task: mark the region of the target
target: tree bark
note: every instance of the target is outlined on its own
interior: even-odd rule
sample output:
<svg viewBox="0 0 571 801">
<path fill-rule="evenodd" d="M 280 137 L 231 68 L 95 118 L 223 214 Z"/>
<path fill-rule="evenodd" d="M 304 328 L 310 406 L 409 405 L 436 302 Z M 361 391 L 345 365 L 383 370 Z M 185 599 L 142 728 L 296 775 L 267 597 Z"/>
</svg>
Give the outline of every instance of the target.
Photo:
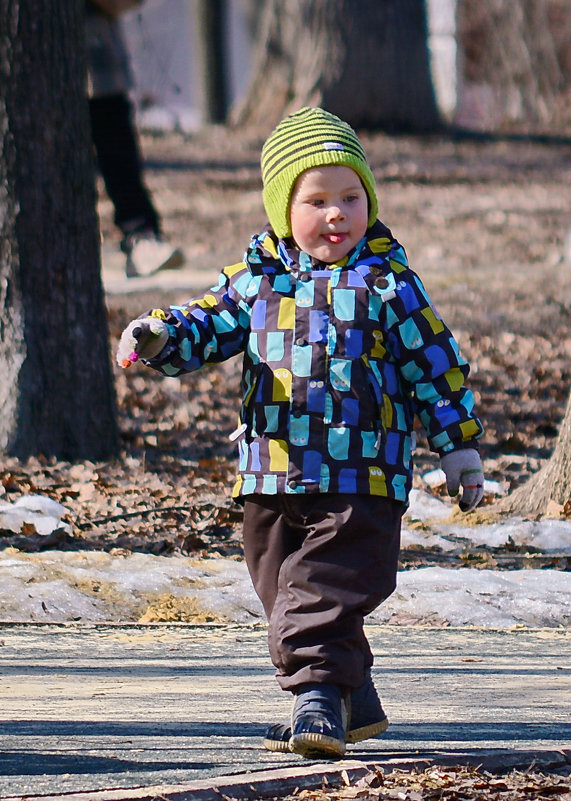
<svg viewBox="0 0 571 801">
<path fill-rule="evenodd" d="M 201 94 L 202 116 L 204 121 L 210 123 L 221 123 L 225 120 L 227 109 L 226 85 L 225 74 L 226 70 L 224 40 L 223 34 L 225 19 L 225 0 L 197 0 L 195 8 L 195 17 L 200 37 L 199 59 L 200 63 Z"/>
<path fill-rule="evenodd" d="M 571 507 L 571 395 L 570 393 L 566 410 L 552 455 L 548 462 L 522 486 L 509 495 L 496 505 L 496 511 L 524 516 L 539 516 L 545 513 L 550 501 L 567 508 Z"/>
<path fill-rule="evenodd" d="M 441 125 L 430 75 L 425 5 L 421 0 L 361 0 L 357 3 L 350 0 L 266 0 L 263 8 L 256 49 L 253 55 L 253 79 L 243 102 L 233 110 L 231 121 L 236 125 L 257 127 L 265 134 L 284 116 L 305 105 L 319 105 L 340 116 L 355 127 L 423 131 L 434 130 Z"/>
<path fill-rule="evenodd" d="M 564 104 L 564 92 L 569 73 L 569 37 L 571 30 L 569 10 L 565 8 L 566 0 L 529 0 L 507 3 L 502 0 L 460 0 L 458 7 L 458 39 L 462 56 L 465 87 L 469 92 L 488 90 L 486 111 L 495 127 L 511 123 L 529 123 L 556 124 L 560 105 Z"/>
<path fill-rule="evenodd" d="M 100 270 L 94 167 L 85 90 L 84 0 L 0 0 L 0 367 L 3 377 L 0 387 L 0 449 L 20 458 L 41 454 L 69 460 L 106 457 L 117 453 L 118 445 L 114 389 L 109 355 L 107 320 Z"/>
</svg>

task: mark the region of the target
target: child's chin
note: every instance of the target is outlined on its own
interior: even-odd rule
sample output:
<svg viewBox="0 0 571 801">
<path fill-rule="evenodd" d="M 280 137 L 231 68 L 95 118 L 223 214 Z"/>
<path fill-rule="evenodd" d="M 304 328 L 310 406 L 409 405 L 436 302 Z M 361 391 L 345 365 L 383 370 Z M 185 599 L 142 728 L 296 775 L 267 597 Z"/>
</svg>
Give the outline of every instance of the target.
<svg viewBox="0 0 571 801">
<path fill-rule="evenodd" d="M 346 246 L 346 242 L 341 245 L 328 245 L 317 248 L 315 252 L 311 254 L 315 258 L 326 263 L 331 263 L 342 260 L 348 253 L 351 248 Z"/>
</svg>

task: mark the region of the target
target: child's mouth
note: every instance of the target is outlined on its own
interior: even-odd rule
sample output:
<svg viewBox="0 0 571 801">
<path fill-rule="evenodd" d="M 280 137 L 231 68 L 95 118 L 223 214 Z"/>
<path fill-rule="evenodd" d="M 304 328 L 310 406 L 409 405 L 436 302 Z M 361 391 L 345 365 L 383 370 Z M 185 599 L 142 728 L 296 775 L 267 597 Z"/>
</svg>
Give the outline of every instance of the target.
<svg viewBox="0 0 571 801">
<path fill-rule="evenodd" d="M 331 244 L 340 244 L 344 242 L 348 235 L 344 233 L 331 233 L 324 235 L 324 239 Z"/>
</svg>

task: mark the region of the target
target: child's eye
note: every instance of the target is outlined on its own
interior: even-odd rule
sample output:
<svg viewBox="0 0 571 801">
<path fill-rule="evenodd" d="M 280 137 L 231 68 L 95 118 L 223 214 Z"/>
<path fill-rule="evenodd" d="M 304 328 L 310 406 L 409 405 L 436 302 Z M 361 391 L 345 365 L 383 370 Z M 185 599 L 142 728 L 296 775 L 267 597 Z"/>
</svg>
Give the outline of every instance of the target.
<svg viewBox="0 0 571 801">
<path fill-rule="evenodd" d="M 310 201 L 311 205 L 318 207 L 323 205 L 323 200 L 315 198 Z"/>
<path fill-rule="evenodd" d="M 358 196 L 355 194 L 351 194 L 346 197 L 346 202 L 348 202 L 350 203 L 355 201 L 358 200 Z"/>
</svg>

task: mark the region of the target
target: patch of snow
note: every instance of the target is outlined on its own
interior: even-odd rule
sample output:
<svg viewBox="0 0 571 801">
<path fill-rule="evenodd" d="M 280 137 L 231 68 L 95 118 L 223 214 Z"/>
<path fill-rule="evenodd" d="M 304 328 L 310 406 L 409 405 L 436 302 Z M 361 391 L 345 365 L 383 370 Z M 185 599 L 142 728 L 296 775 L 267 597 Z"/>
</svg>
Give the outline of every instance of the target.
<svg viewBox="0 0 571 801">
<path fill-rule="evenodd" d="M 443 470 L 439 468 L 424 473 L 421 477 L 423 482 L 432 488 L 446 485 L 446 476 Z M 496 495 L 500 496 L 506 494 L 506 487 L 496 481 L 485 479 L 484 482 L 484 493 Z"/>
<path fill-rule="evenodd" d="M 459 549 L 458 543 L 449 540 L 437 534 L 425 531 L 410 530 L 403 526 L 401 533 L 401 548 L 404 549 L 421 547 L 425 549 L 437 549 L 445 552 L 458 551 Z"/>
<path fill-rule="evenodd" d="M 483 488 L 484 490 L 484 494 L 491 494 L 499 496 L 505 495 L 507 491 L 507 487 L 496 481 L 485 479 Z"/>
<path fill-rule="evenodd" d="M 58 529 L 63 529 L 68 532 L 72 532 L 70 525 L 61 521 L 68 512 L 67 508 L 46 496 L 38 495 L 25 495 L 13 503 L 0 503 L 0 527 L 18 534 L 24 525 L 33 525 L 37 533 L 43 536 L 47 535 Z"/>
<path fill-rule="evenodd" d="M 428 486 L 432 487 L 443 486 L 446 482 L 446 476 L 443 470 L 439 468 L 432 470 L 427 472 L 422 475 L 422 479 Z"/>
<path fill-rule="evenodd" d="M 217 618 L 242 623 L 263 617 L 263 609 L 252 589 L 248 572 L 244 564 L 230 559 L 195 560 L 184 557 L 163 557 L 139 553 L 122 556 L 101 552 L 48 551 L 30 554 L 8 549 L 0 553 L 0 621 L 32 621 L 60 622 L 80 619 L 85 622 L 138 620 L 150 605 L 169 595 L 175 598 L 194 598 L 203 610 Z"/>
<path fill-rule="evenodd" d="M 511 518 L 498 524 L 469 526 L 464 526 L 457 524 L 449 526 L 443 526 L 441 533 L 444 538 L 454 537 L 466 540 L 473 544 L 495 548 L 500 548 L 512 543 L 517 546 L 522 547 L 548 554 L 552 553 L 571 554 L 571 522 L 564 520 L 545 519 L 540 521 L 530 521 L 519 518 Z"/>
<path fill-rule="evenodd" d="M 93 551 L 45 551 L 30 554 L 10 547 L 0 552 L 0 622 L 43 621 L 125 622 L 138 620 L 152 607 L 169 599 L 176 607 L 192 600 L 193 607 L 216 619 L 242 623 L 264 620 L 263 609 L 253 589 L 245 563 L 236 560 L 221 558 L 199 560 L 180 556 L 161 557 L 143 553 L 121 554 Z M 568 626 L 570 621 L 571 581 L 570 573 L 549 569 L 501 571 L 460 568 L 426 567 L 399 572 L 398 589 L 369 619 L 373 622 L 415 622 L 462 626 L 504 627 L 521 624 L 531 626 Z M 490 525 L 466 525 L 451 516 L 454 506 L 450 499 L 438 499 L 427 493 L 413 489 L 403 526 L 402 547 L 458 552 L 468 544 L 496 548 L 511 544 L 548 554 L 571 554 L 571 521 L 546 519 L 537 522 L 514 518 Z M 32 523 L 43 536 L 58 528 L 71 529 L 62 519 L 69 510 L 49 498 L 29 494 L 13 504 L 0 503 L 0 526 L 17 533 L 24 523 Z"/>
<path fill-rule="evenodd" d="M 535 627 L 569 626 L 571 622 L 571 574 L 553 570 L 525 570 L 503 571 L 426 567 L 399 573 L 397 591 L 371 615 L 369 621 L 377 623 L 386 623 L 403 617 L 419 621 L 437 619 L 454 626 L 475 626 L 487 628 L 502 628 L 520 625 Z"/>
<path fill-rule="evenodd" d="M 441 500 L 429 494 L 416 489 L 412 489 L 409 496 L 409 506 L 405 514 L 405 519 L 418 520 L 424 521 L 431 520 L 440 520 L 449 519 L 453 510 L 452 503 Z"/>
<path fill-rule="evenodd" d="M 472 525 L 457 519 L 451 522 L 454 506 L 450 499 L 441 500 L 421 490 L 413 489 L 410 494 L 410 505 L 403 519 L 403 547 L 421 545 L 426 548 L 436 547 L 446 551 L 458 550 L 461 545 L 466 543 L 493 548 L 501 548 L 511 544 L 548 554 L 571 554 L 571 521 L 546 518 L 539 521 L 530 521 L 515 517 L 503 520 L 497 523 Z M 407 524 L 418 520 L 425 525 L 425 530 L 420 533 L 407 529 Z"/>
<path fill-rule="evenodd" d="M 77 620 L 88 622 L 114 621 L 123 622 L 139 620 L 150 605 L 168 595 L 176 599 L 194 599 L 202 609 L 219 619 L 237 623 L 264 621 L 262 606 L 252 587 L 246 565 L 233 559 L 220 558 L 199 560 L 183 557 L 163 557 L 137 553 L 121 556 L 99 552 L 47 552 L 28 554 L 8 549 L 0 553 L 0 620 L 6 622 L 57 622 Z M 571 577 L 569 573 L 553 570 L 527 570 L 505 571 L 428 567 L 399 572 L 397 591 L 367 619 L 371 622 L 424 622 L 432 620 L 454 626 L 506 627 L 521 624 L 531 626 L 568 626 L 571 619 Z"/>
</svg>

